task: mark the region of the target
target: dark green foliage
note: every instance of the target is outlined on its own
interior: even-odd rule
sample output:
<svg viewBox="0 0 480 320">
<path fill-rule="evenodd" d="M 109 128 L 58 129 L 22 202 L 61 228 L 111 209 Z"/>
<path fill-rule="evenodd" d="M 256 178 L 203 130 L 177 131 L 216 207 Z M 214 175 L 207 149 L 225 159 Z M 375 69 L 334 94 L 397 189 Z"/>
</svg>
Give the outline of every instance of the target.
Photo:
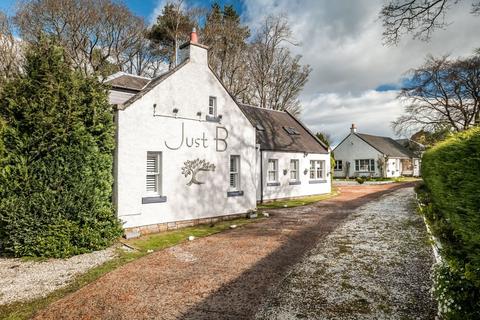
<svg viewBox="0 0 480 320">
<path fill-rule="evenodd" d="M 95 77 L 85 77 L 71 69 L 62 49 L 49 40 L 44 40 L 26 54 L 25 74 L 7 83 L 0 98 L 0 117 L 6 121 L 0 136 L 4 151 L 0 159 L 0 251 L 5 255 L 63 257 L 104 248 L 122 233 L 112 205 L 112 169 L 114 142 L 114 129 L 112 112 L 107 99 L 107 92 Z"/>
<path fill-rule="evenodd" d="M 446 262 L 448 271 L 442 270 L 437 271 L 444 275 L 453 275 L 446 290 L 450 296 L 454 298 L 456 303 L 461 309 L 454 309 L 447 314 L 447 318 L 460 319 L 480 319 L 480 313 L 480 175 L 480 128 L 478 127 L 455 135 L 440 143 L 425 153 L 422 164 L 422 175 L 425 181 L 426 191 L 423 196 L 423 201 L 426 205 L 423 210 L 435 236 L 439 238 L 443 247 L 441 253 Z M 461 278 L 462 286 L 458 285 Z"/>
</svg>

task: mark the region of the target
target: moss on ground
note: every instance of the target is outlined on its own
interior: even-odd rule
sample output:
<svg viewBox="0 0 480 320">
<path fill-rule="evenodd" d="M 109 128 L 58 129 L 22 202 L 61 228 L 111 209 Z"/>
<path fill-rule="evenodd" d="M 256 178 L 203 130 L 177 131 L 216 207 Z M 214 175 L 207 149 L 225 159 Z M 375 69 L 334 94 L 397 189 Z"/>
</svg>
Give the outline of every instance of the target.
<svg viewBox="0 0 480 320">
<path fill-rule="evenodd" d="M 101 265 L 93 268 L 76 278 L 69 284 L 65 287 L 57 290 L 44 297 L 25 302 L 19 302 L 0 306 L 0 320 L 6 320 L 29 319 L 37 312 L 52 303 L 96 280 L 102 276 L 126 264 L 149 254 L 150 250 L 157 251 L 180 244 L 187 241 L 189 236 L 194 236 L 197 238 L 209 236 L 229 229 L 234 223 L 238 227 L 257 221 L 262 220 L 262 218 L 253 219 L 242 218 L 233 220 L 224 221 L 211 225 L 203 225 L 155 234 L 149 235 L 135 239 L 121 241 L 137 250 L 126 251 L 120 248 L 117 249 L 117 256 Z"/>
<path fill-rule="evenodd" d="M 299 198 L 284 200 L 273 201 L 261 204 L 257 207 L 259 210 L 268 209 L 291 208 L 294 207 L 303 206 L 314 203 L 320 201 L 329 199 L 336 196 L 340 194 L 339 189 L 332 187 L 332 191 L 330 193 L 326 194 L 310 196 L 303 197 Z"/>
</svg>

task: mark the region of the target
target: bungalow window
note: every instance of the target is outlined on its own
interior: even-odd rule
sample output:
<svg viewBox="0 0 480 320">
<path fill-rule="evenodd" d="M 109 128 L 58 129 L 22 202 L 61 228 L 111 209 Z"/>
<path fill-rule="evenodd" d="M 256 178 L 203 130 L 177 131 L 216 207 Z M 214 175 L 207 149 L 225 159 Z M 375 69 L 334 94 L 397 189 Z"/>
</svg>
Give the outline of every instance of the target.
<svg viewBox="0 0 480 320">
<path fill-rule="evenodd" d="M 321 160 L 310 160 L 310 179 L 313 180 L 320 180 L 324 179 L 324 165 L 325 161 Z"/>
<path fill-rule="evenodd" d="M 161 152 L 147 152 L 146 175 L 146 194 L 161 195 Z"/>
<path fill-rule="evenodd" d="M 299 164 L 299 160 L 295 159 L 291 159 L 290 162 L 290 180 L 295 181 L 297 181 L 299 177 L 299 171 L 298 173 Z"/>
<path fill-rule="evenodd" d="M 355 160 L 355 171 L 360 172 L 374 172 L 375 170 L 375 163 L 374 159 L 359 159 Z"/>
<path fill-rule="evenodd" d="M 278 160 L 276 159 L 270 159 L 268 160 L 268 164 L 267 181 L 270 182 L 277 182 L 278 180 Z"/>
<path fill-rule="evenodd" d="M 208 115 L 215 117 L 217 113 L 217 102 L 216 97 L 210 96 L 209 98 L 209 102 Z"/>
<path fill-rule="evenodd" d="M 334 170 L 337 171 L 342 171 L 343 169 L 343 161 L 341 160 L 337 160 L 336 159 L 335 164 Z"/>
<path fill-rule="evenodd" d="M 240 184 L 240 156 L 238 155 L 231 155 L 230 158 L 230 188 L 234 190 L 239 190 Z"/>
</svg>

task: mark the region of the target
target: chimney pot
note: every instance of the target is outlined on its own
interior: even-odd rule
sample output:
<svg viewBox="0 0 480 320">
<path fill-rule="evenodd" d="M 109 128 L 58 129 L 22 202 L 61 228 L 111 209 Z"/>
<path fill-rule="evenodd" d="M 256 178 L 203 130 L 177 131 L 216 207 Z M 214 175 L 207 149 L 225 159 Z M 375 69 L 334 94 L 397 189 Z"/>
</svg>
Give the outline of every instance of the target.
<svg viewBox="0 0 480 320">
<path fill-rule="evenodd" d="M 352 125 L 350 129 L 351 131 L 351 133 L 356 133 L 357 132 L 357 128 L 355 124 L 353 122 Z"/>
<path fill-rule="evenodd" d="M 192 30 L 190 37 L 190 42 L 193 43 L 198 43 L 198 37 L 196 32 L 196 28 L 194 27 Z"/>
</svg>

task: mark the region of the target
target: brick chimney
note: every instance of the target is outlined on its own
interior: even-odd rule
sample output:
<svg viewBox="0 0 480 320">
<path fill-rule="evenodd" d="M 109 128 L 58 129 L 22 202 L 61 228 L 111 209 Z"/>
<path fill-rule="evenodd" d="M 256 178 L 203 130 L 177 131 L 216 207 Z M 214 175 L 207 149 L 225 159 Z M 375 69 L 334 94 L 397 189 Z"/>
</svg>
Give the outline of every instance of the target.
<svg viewBox="0 0 480 320">
<path fill-rule="evenodd" d="M 196 28 L 194 27 L 192 30 L 192 31 L 190 35 L 190 43 L 196 43 L 194 44 L 198 43 L 198 37 L 196 32 Z"/>
<path fill-rule="evenodd" d="M 350 130 L 352 134 L 356 133 L 357 132 L 357 128 L 355 124 L 353 122 L 350 129 Z"/>
<path fill-rule="evenodd" d="M 195 28 L 194 27 L 190 35 L 190 40 L 179 47 L 179 58 L 178 65 L 184 61 L 189 58 L 190 62 L 202 64 L 208 66 L 208 47 L 198 43 L 198 36 Z"/>
</svg>

